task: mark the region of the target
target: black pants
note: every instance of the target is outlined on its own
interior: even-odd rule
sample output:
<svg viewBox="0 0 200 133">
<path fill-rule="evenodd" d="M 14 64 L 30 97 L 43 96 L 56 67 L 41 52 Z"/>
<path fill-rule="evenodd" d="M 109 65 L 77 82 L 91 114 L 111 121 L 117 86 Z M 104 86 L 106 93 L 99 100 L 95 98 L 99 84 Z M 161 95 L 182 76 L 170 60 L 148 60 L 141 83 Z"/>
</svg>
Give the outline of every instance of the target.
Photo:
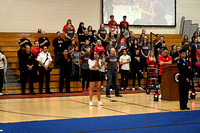
<svg viewBox="0 0 200 133">
<path fill-rule="evenodd" d="M 82 88 L 84 91 L 85 87 L 85 83 L 87 80 L 86 87 L 88 90 L 89 86 L 89 76 L 90 70 L 88 69 L 82 69 Z"/>
<path fill-rule="evenodd" d="M 66 79 L 66 92 L 69 93 L 70 93 L 70 73 L 65 72 L 61 71 L 60 72 L 60 78 L 59 91 L 61 94 L 63 91 L 64 79 Z"/>
<path fill-rule="evenodd" d="M 133 78 L 133 87 L 135 87 L 135 83 L 136 75 L 137 73 L 138 85 L 140 88 L 141 86 L 141 72 L 139 72 L 139 70 L 134 68 L 132 69 L 133 71 L 132 70 Z"/>
<path fill-rule="evenodd" d="M 20 78 L 22 85 L 22 94 L 25 94 L 26 87 L 26 83 L 29 82 L 29 87 L 30 93 L 34 93 L 33 81 L 34 77 L 34 71 L 33 70 L 29 70 L 27 71 L 21 71 L 20 74 Z"/>
<path fill-rule="evenodd" d="M 143 57 L 142 60 L 141 65 L 142 69 L 141 67 L 142 72 L 146 72 L 147 70 L 147 62 L 146 64 L 147 58 Z"/>
<path fill-rule="evenodd" d="M 121 70 L 121 87 L 127 88 L 128 86 L 128 78 L 129 70 Z M 124 76 L 125 78 L 125 85 L 124 82 Z"/>
<path fill-rule="evenodd" d="M 63 56 L 63 52 L 54 51 L 55 55 L 55 66 L 57 69 L 58 65 L 58 59 L 62 54 Z"/>
<path fill-rule="evenodd" d="M 180 102 L 180 108 L 186 108 L 187 107 L 188 99 L 189 84 L 186 80 L 185 80 L 180 79 L 179 82 L 179 96 L 180 100 L 179 98 Z"/>
<path fill-rule="evenodd" d="M 42 93 L 43 92 L 43 88 L 44 76 L 46 79 L 46 93 L 49 93 L 50 91 L 50 86 L 49 88 L 50 84 L 50 71 L 43 69 L 45 68 L 40 67 L 39 72 L 39 92 Z"/>
<path fill-rule="evenodd" d="M 2 93 L 3 84 L 4 78 L 4 69 L 0 69 L 0 93 Z"/>
</svg>

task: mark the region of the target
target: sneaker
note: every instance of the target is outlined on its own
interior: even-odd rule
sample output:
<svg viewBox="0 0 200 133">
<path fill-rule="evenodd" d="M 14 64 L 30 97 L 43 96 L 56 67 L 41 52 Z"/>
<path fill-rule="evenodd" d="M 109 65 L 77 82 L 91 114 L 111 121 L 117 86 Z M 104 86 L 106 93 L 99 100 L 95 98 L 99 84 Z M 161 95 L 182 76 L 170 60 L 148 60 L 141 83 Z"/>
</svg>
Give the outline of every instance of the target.
<svg viewBox="0 0 200 133">
<path fill-rule="evenodd" d="M 106 95 L 107 98 L 111 98 L 111 96 L 110 95 Z"/>
<path fill-rule="evenodd" d="M 111 93 L 113 90 L 114 89 L 110 89 Z"/>
<path fill-rule="evenodd" d="M 91 100 L 89 103 L 89 106 L 93 106 L 93 102 Z"/>
<path fill-rule="evenodd" d="M 3 93 L 0 93 L 0 96 L 3 96 Z"/>
<path fill-rule="evenodd" d="M 89 89 L 86 89 L 87 92 L 89 92 Z"/>
<path fill-rule="evenodd" d="M 100 101 L 98 101 L 97 106 L 103 106 L 103 103 Z"/>
<path fill-rule="evenodd" d="M 139 87 L 138 90 L 145 90 L 141 87 Z"/>
<path fill-rule="evenodd" d="M 86 93 L 86 89 L 85 90 L 84 88 L 83 93 Z"/>
<path fill-rule="evenodd" d="M 135 91 L 135 88 L 133 86 L 132 91 Z"/>
<path fill-rule="evenodd" d="M 127 87 L 126 90 L 130 90 L 131 89 Z"/>
<path fill-rule="evenodd" d="M 161 99 L 161 93 L 159 96 L 159 99 Z"/>
<path fill-rule="evenodd" d="M 105 89 L 104 88 L 104 86 L 101 86 L 101 90 Z"/>
<path fill-rule="evenodd" d="M 122 95 L 118 94 L 119 95 L 114 95 L 117 97 L 124 97 Z"/>
<path fill-rule="evenodd" d="M 124 89 L 122 86 L 121 90 L 123 91 Z"/>
</svg>

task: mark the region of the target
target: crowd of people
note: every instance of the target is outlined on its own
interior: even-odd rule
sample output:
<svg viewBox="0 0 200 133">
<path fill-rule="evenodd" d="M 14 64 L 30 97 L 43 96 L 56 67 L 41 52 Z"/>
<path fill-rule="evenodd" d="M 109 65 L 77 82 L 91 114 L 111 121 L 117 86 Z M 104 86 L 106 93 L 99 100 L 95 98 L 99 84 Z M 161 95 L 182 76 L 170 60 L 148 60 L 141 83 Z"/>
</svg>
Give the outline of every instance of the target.
<svg viewBox="0 0 200 133">
<path fill-rule="evenodd" d="M 141 80 L 143 77 L 143 73 L 146 73 L 148 67 L 160 69 L 158 83 L 161 83 L 162 65 L 176 63 L 180 58 L 180 49 L 184 49 L 187 53 L 187 58 L 190 62 L 190 72 L 191 70 L 190 78 L 193 82 L 193 72 L 200 72 L 200 46 L 198 43 L 198 32 L 195 32 L 190 43 L 188 36 L 185 36 L 181 46 L 173 45 L 170 53 L 166 46 L 164 36 L 156 35 L 156 38 L 153 42 L 153 48 L 151 48 L 147 34 L 145 29 L 143 29 L 140 38 L 135 38 L 134 32 L 129 30 L 129 24 L 126 20 L 127 16 L 123 16 L 123 20 L 120 22 L 119 27 L 113 16 L 112 14 L 108 23 L 109 29 L 108 33 L 103 23 L 101 24 L 99 30 L 94 30 L 90 24 L 86 29 L 84 23 L 80 22 L 77 32 L 70 19 L 67 22 L 63 28 L 63 32 L 65 35 L 65 39 L 61 38 L 61 33 L 58 31 L 55 38 L 52 43 L 55 55 L 55 68 L 60 68 L 60 75 L 59 92 L 63 94 L 63 89 L 64 79 L 66 79 L 66 92 L 70 94 L 70 81 L 82 81 L 82 88 L 84 93 L 89 92 L 90 96 L 90 105 L 93 105 L 92 100 L 94 86 L 96 87 L 98 100 L 98 105 L 103 105 L 100 101 L 100 91 L 104 90 L 103 82 L 105 81 L 105 73 L 107 73 L 107 79 L 106 96 L 110 99 L 110 90 L 115 90 L 115 96 L 122 97 L 119 93 L 119 88 L 117 84 L 119 71 L 121 74 L 121 90 L 131 90 L 128 85 L 128 79 L 133 77 L 133 83 L 132 90 L 135 90 L 135 81 L 138 80 L 138 90 L 144 90 L 141 86 Z M 34 48 L 24 32 L 22 35 L 22 39 L 19 40 L 20 49 L 18 51 L 20 77 L 22 84 L 22 94 L 25 94 L 26 87 L 26 83 L 29 82 L 30 93 L 35 95 L 33 83 L 39 80 L 39 92 L 40 94 L 44 93 L 43 90 L 44 75 L 46 78 L 46 93 L 51 94 L 50 87 L 50 74 L 52 70 L 51 67 L 53 60 L 49 51 L 50 43 L 49 39 L 46 37 L 46 33 L 42 30 L 41 34 L 41 38 L 34 42 Z M 78 42 L 75 41 L 75 33 L 77 33 L 78 38 Z M 38 78 L 37 71 L 39 71 L 39 76 Z"/>
</svg>

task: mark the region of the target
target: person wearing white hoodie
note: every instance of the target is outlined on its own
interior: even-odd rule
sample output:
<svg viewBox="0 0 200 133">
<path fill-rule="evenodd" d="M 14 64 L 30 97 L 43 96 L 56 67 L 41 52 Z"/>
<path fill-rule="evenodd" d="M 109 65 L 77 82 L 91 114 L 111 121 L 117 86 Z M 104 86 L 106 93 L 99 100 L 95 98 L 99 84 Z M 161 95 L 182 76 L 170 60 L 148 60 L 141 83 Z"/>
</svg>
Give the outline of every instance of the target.
<svg viewBox="0 0 200 133">
<path fill-rule="evenodd" d="M 3 96 L 2 89 L 3 88 L 4 74 L 6 74 L 7 68 L 7 60 L 5 56 L 5 55 L 0 52 L 0 96 Z"/>
</svg>

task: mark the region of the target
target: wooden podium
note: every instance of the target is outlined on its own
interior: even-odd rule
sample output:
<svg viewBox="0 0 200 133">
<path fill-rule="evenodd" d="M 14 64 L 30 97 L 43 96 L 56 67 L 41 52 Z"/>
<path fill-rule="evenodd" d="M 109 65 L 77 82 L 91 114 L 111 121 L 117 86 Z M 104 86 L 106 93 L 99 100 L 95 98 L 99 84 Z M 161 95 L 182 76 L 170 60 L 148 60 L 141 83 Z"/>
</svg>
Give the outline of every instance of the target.
<svg viewBox="0 0 200 133">
<path fill-rule="evenodd" d="M 163 72 L 162 70 L 161 84 L 160 88 L 162 96 L 161 99 L 164 100 L 174 101 L 179 100 L 179 83 L 175 81 L 175 76 L 178 72 L 178 69 L 177 64 L 173 64 L 169 65 L 164 65 L 162 68 Z"/>
</svg>

